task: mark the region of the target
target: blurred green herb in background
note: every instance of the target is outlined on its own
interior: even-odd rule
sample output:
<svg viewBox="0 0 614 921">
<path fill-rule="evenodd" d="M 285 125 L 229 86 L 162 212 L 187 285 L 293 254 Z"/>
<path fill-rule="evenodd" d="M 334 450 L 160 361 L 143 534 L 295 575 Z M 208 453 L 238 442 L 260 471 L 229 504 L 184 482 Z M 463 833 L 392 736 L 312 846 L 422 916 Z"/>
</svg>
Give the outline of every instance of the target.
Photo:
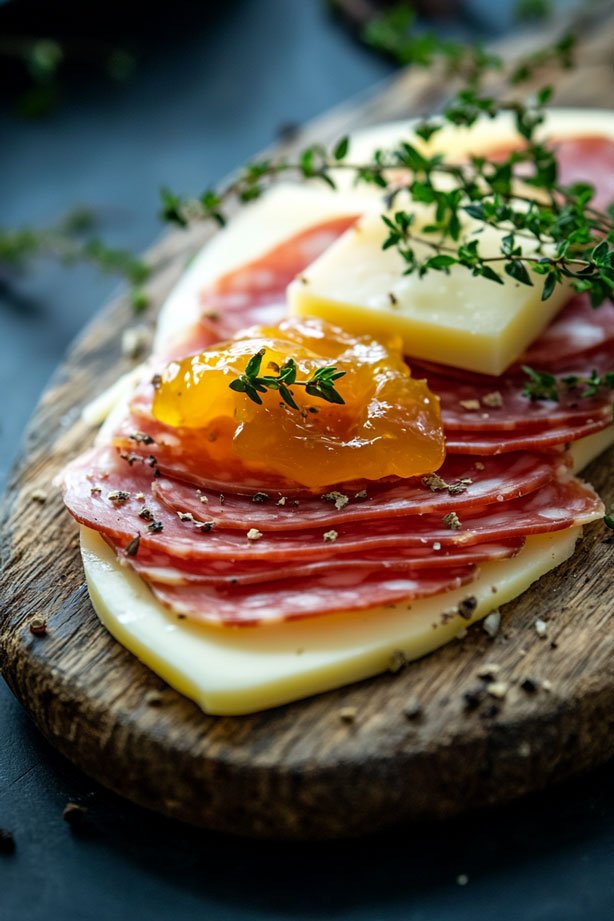
<svg viewBox="0 0 614 921">
<path fill-rule="evenodd" d="M 34 260 L 44 257 L 55 258 L 67 266 L 82 262 L 91 264 L 104 273 L 115 275 L 127 281 L 131 288 L 131 301 L 134 309 L 141 312 L 148 304 L 148 297 L 141 287 L 150 275 L 150 269 L 144 261 L 124 250 L 110 247 L 101 241 L 96 234 L 96 220 L 92 210 L 80 208 L 71 212 L 55 224 L 42 228 L 25 227 L 18 229 L 0 228 L 0 270 L 22 271 L 28 268 Z"/>
<path fill-rule="evenodd" d="M 551 0 L 517 0 L 514 11 L 514 17 L 519 22 L 531 22 L 542 21 L 551 17 L 553 13 L 553 5 Z"/>
<path fill-rule="evenodd" d="M 52 114 L 61 100 L 61 81 L 63 68 L 72 65 L 83 65 L 92 66 L 114 81 L 123 82 L 131 77 L 136 67 L 136 57 L 127 49 L 87 39 L 64 39 L 51 36 L 19 35 L 0 36 L 0 63 L 9 73 L 2 78 L 6 86 L 15 85 L 14 93 L 16 110 L 19 115 L 29 118 L 40 118 Z"/>
</svg>

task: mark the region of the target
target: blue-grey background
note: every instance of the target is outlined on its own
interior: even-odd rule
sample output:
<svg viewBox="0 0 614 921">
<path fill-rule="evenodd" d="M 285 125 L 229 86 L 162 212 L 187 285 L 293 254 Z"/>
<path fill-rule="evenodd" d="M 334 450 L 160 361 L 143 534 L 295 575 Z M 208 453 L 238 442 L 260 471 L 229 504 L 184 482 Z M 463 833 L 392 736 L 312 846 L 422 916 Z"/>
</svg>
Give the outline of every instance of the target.
<svg viewBox="0 0 614 921">
<path fill-rule="evenodd" d="M 18 848 L 13 856 L 0 855 L 0 921 L 121 921 L 125 919 L 242 921 L 246 919 L 398 919 L 402 921 L 607 921 L 613 917 L 614 791 L 610 766 L 517 804 L 426 828 L 407 828 L 374 839 L 313 845 L 284 845 L 241 841 L 211 835 L 146 814 L 98 788 L 48 748 L 0 681 L 0 826 L 13 830 Z M 63 104 L 51 118 L 27 122 L 5 111 L 0 116 L 0 222 L 6 226 L 49 223 L 79 203 L 96 207 L 107 242 L 140 251 L 161 233 L 155 212 L 160 184 L 194 192 L 219 178 L 273 140 L 280 125 L 307 119 L 382 80 L 393 68 L 357 44 L 328 17 L 322 0 L 233 0 L 211 15 L 202 3 L 180 4 L 157 11 L 140 4 L 147 33 L 134 79 L 120 87 L 90 73 L 73 75 L 65 87 Z M 20 278 L 0 279 L 0 482 L 16 455 L 20 435 L 42 389 L 73 337 L 116 288 L 115 282 L 83 267 L 66 270 L 46 261 Z M 75 834 L 62 819 L 62 808 L 69 798 L 89 805 L 88 826 Z M 490 29 L 504 21 L 493 17 L 494 4 L 473 0 L 475 30 L 481 8 Z M 91 16 L 98 4 L 81 4 L 82 16 Z M 457 884 L 459 874 L 468 875 L 468 885 Z"/>
</svg>

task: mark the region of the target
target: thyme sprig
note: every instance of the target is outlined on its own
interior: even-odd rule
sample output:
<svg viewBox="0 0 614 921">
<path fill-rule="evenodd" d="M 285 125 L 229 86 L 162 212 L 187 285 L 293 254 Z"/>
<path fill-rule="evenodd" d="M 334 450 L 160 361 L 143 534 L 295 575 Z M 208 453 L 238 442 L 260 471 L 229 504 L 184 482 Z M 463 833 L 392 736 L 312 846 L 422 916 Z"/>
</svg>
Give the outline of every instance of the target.
<svg viewBox="0 0 614 921">
<path fill-rule="evenodd" d="M 416 138 L 405 140 L 390 150 L 376 150 L 370 162 L 358 163 L 349 160 L 349 138 L 342 138 L 331 150 L 319 144 L 306 148 L 295 162 L 285 159 L 260 161 L 246 166 L 229 185 L 218 191 L 207 190 L 198 200 L 186 200 L 164 189 L 162 218 L 185 227 L 194 220 L 211 219 L 223 225 L 227 218 L 226 207 L 233 199 L 245 203 L 260 197 L 269 183 L 289 172 L 336 188 L 336 170 L 351 171 L 356 183 L 372 184 L 383 191 L 388 212 L 381 216 L 388 232 L 383 241 L 383 248 L 395 247 L 403 261 L 403 273 L 423 275 L 430 271 L 448 272 L 456 265 L 498 284 L 506 274 L 523 285 L 541 284 L 541 299 L 548 300 L 558 283 L 566 282 L 577 290 L 588 292 L 595 307 L 611 294 L 614 287 L 614 222 L 610 214 L 592 205 L 594 190 L 589 183 L 560 184 L 555 148 L 537 137 L 552 90 L 546 86 L 527 102 L 498 100 L 472 89 L 462 90 L 439 122 L 422 123 L 414 130 L 418 138 L 429 139 L 448 122 L 469 127 L 482 118 L 492 118 L 504 111 L 512 114 L 521 147 L 496 163 L 474 155 L 465 163 L 450 163 L 440 154 L 429 155 L 420 150 Z M 502 231 L 499 253 L 484 255 L 479 236 L 480 227 L 489 227 Z M 416 213 L 411 204 L 427 208 L 431 218 L 416 231 Z M 474 221 L 470 239 L 463 230 L 468 217 Z M 399 181 L 399 168 L 408 179 Z"/>
<path fill-rule="evenodd" d="M 290 386 L 304 387 L 307 394 L 333 404 L 344 404 L 344 400 L 335 387 L 335 382 L 347 373 L 337 370 L 335 366 L 328 366 L 316 369 L 307 381 L 297 381 L 297 365 L 293 358 L 289 358 L 281 367 L 272 362 L 268 364 L 277 375 L 260 375 L 262 361 L 267 349 L 263 348 L 250 357 L 244 372 L 229 384 L 230 389 L 240 393 L 244 393 L 254 402 L 261 405 L 263 401 L 260 395 L 270 390 L 278 391 L 283 403 L 293 409 L 299 410 Z"/>
<path fill-rule="evenodd" d="M 128 282 L 131 287 L 131 299 L 133 308 L 137 311 L 143 310 L 148 304 L 148 298 L 141 286 L 150 275 L 150 268 L 145 262 L 128 251 L 108 246 L 94 233 L 96 221 L 91 211 L 80 208 L 71 212 L 56 224 L 41 228 L 28 227 L 17 229 L 0 228 L 0 268 L 5 267 L 21 270 L 33 260 L 42 257 L 52 257 L 67 265 L 86 262 L 92 265 L 102 272 L 118 276 Z"/>
<path fill-rule="evenodd" d="M 558 402 L 562 394 L 572 391 L 579 391 L 583 388 L 578 394 L 580 398 L 587 398 L 595 396 L 604 389 L 614 390 L 614 370 L 600 374 L 594 369 L 589 376 L 568 375 L 556 376 L 546 372 L 538 371 L 524 364 L 522 368 L 528 378 L 523 390 L 523 395 L 534 401 L 541 400 L 549 400 Z"/>
<path fill-rule="evenodd" d="M 412 4 L 403 1 L 369 21 L 362 32 L 363 40 L 373 48 L 391 57 L 401 65 L 428 68 L 438 65 L 443 67 L 446 78 L 459 77 L 467 85 L 475 88 L 481 85 L 486 77 L 494 72 L 502 74 L 511 85 L 516 86 L 531 79 L 542 67 L 553 64 L 568 68 L 573 65 L 574 37 L 571 33 L 566 33 L 552 45 L 524 57 L 508 68 L 502 57 L 486 49 L 480 43 L 466 44 L 425 31 L 417 31 L 418 16 Z"/>
</svg>

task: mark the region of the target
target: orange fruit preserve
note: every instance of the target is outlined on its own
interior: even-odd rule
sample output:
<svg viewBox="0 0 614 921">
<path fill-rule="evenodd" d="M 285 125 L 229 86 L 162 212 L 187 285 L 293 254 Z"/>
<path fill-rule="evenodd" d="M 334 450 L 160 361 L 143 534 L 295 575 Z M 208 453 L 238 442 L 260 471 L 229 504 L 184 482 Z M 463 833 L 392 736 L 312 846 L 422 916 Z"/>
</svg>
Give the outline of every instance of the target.
<svg viewBox="0 0 614 921">
<path fill-rule="evenodd" d="M 277 327 L 254 327 L 221 344 L 167 366 L 154 396 L 153 414 L 158 421 L 174 428 L 191 430 L 186 443 L 193 452 L 196 444 L 202 469 L 206 471 L 208 458 L 217 470 L 223 463 L 243 477 L 262 473 L 314 490 L 354 480 L 376 480 L 390 476 L 409 477 L 435 471 L 444 460 L 445 445 L 438 400 L 423 380 L 414 379 L 402 356 L 400 339 L 393 338 L 385 344 L 367 336 L 356 336 L 316 318 L 287 318 Z M 324 368 L 335 368 L 333 402 L 309 391 L 305 384 Z M 265 383 L 283 376 L 294 361 L 295 380 L 284 390 Z"/>
</svg>

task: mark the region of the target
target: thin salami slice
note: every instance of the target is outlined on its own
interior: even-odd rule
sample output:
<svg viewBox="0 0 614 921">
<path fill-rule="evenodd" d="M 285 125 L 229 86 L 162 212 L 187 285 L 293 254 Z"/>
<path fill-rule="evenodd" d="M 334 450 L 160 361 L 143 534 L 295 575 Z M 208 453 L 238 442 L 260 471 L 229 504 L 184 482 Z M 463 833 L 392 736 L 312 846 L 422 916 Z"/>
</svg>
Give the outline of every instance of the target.
<svg viewBox="0 0 614 921">
<path fill-rule="evenodd" d="M 556 151 L 558 167 L 558 182 L 562 185 L 570 185 L 577 182 L 588 182 L 594 186 L 595 195 L 591 203 L 594 207 L 605 209 L 614 199 L 614 140 L 605 136 L 588 135 L 573 137 L 551 139 Z M 518 149 L 518 145 L 502 145 L 488 152 L 489 159 L 499 161 L 505 158 L 514 150 Z M 518 173 L 526 172 L 522 163 Z"/>
<path fill-rule="evenodd" d="M 546 369 L 563 361 L 588 352 L 609 342 L 614 344 L 614 304 L 610 301 L 603 302 L 597 309 L 592 307 L 588 295 L 580 294 L 572 298 L 539 338 L 529 347 L 516 366 L 516 371 L 523 364 L 539 369 Z"/>
<path fill-rule="evenodd" d="M 318 257 L 342 234 L 354 223 L 359 215 L 352 214 L 338 217 L 314 225 L 290 237 L 261 256 L 220 277 L 201 293 L 202 316 L 200 321 L 184 331 L 173 343 L 166 357 L 182 357 L 199 352 L 212 344 L 229 338 L 239 330 L 255 325 L 277 325 L 287 313 L 286 288 L 293 279 Z"/>
<path fill-rule="evenodd" d="M 239 564 L 233 560 L 186 561 L 142 547 L 136 556 L 130 558 L 130 564 L 139 575 L 147 581 L 173 585 L 196 583 L 218 586 L 229 585 L 250 585 L 287 579 L 318 578 L 322 574 L 334 572 L 395 573 L 421 573 L 427 570 L 445 569 L 510 558 L 516 555 L 523 545 L 524 539 L 520 537 L 464 547 L 448 547 L 435 550 L 431 547 L 394 548 L 390 551 L 379 550 L 353 555 L 333 556 L 328 559 L 297 563 L 288 561 L 272 565 L 265 561 L 243 561 Z M 123 545 L 110 541 L 119 558 L 125 561 L 126 557 Z"/>
<path fill-rule="evenodd" d="M 556 140 L 557 158 L 559 169 L 559 183 L 567 185 L 580 181 L 592 183 L 596 191 L 591 205 L 603 209 L 614 201 L 614 140 L 601 136 L 580 137 Z"/>
<path fill-rule="evenodd" d="M 151 490 L 151 479 L 133 469 L 129 474 L 110 465 L 108 457 L 86 454 L 65 469 L 62 482 L 65 504 L 77 520 L 137 553 L 140 545 L 186 560 L 226 559 L 237 560 L 298 561 L 330 558 L 331 554 L 364 552 L 386 547 L 465 546 L 505 538 L 525 537 L 530 534 L 554 531 L 589 522 L 603 515 L 603 505 L 592 489 L 574 478 L 563 477 L 522 498 L 496 504 L 458 519 L 436 515 L 376 519 L 367 523 L 353 522 L 334 529 L 313 528 L 300 531 L 270 532 L 249 528 L 244 532 L 217 528 L 206 521 L 182 520 L 156 499 Z"/>
<path fill-rule="evenodd" d="M 473 432 L 451 432 L 446 438 L 446 447 L 449 454 L 462 454 L 491 456 L 527 450 L 550 450 L 603 430 L 611 423 L 607 418 L 594 421 L 587 421 L 577 425 L 560 426 L 542 431 L 530 431 L 516 432 L 506 435 L 489 432 L 477 434 Z"/>
<path fill-rule="evenodd" d="M 545 432 L 564 427 L 576 427 L 591 421 L 604 421 L 606 425 L 612 420 L 611 393 L 606 393 L 590 398 L 581 398 L 576 390 L 572 390 L 562 393 L 558 402 L 547 400 L 532 400 L 523 395 L 523 384 L 512 377 L 503 376 L 494 385 L 490 380 L 485 383 L 463 381 L 429 373 L 428 378 L 429 387 L 440 397 L 442 418 L 446 433 L 459 431 L 468 432 L 498 432 L 503 433 L 520 431 Z"/>
<path fill-rule="evenodd" d="M 216 526 L 233 529 L 245 529 L 250 526 L 270 531 L 303 529 L 316 526 L 329 527 L 376 518 L 454 511 L 459 512 L 526 495 L 548 482 L 566 461 L 559 455 L 522 453 L 498 458 L 492 458 L 476 467 L 475 458 L 458 456 L 449 458 L 434 476 L 393 481 L 385 484 L 372 483 L 360 490 L 333 490 L 322 495 L 293 498 L 276 492 L 225 493 L 222 503 L 218 491 L 198 489 L 192 485 L 165 478 L 156 479 L 152 487 L 154 495 L 173 512 L 191 514 L 200 519 L 205 514 Z"/>
<path fill-rule="evenodd" d="M 475 570 L 470 566 L 409 576 L 393 575 L 368 575 L 352 572 L 321 574 L 317 580 L 297 579 L 247 588 L 215 587 L 203 585 L 171 586 L 152 583 L 150 587 L 158 599 L 178 614 L 200 623 L 216 625 L 252 626 L 305 618 L 340 612 L 354 612 L 383 605 L 406 604 L 414 600 L 457 588 L 471 581 Z M 445 594 L 441 603 L 445 608 Z"/>
<path fill-rule="evenodd" d="M 210 463 L 205 467 L 197 469 L 187 458 L 197 456 L 198 430 L 170 430 L 143 415 L 125 420 L 115 434 L 114 443 L 126 458 L 142 459 L 166 475 L 192 483 L 203 490 L 229 492 L 237 489 L 270 492 L 278 497 L 301 495 L 295 484 L 280 485 L 279 478 L 268 476 L 265 469 L 247 478 L 244 473 L 232 469 L 228 463 L 218 466 Z M 494 455 L 524 452 L 547 452 L 604 429 L 612 422 L 612 406 L 609 400 L 593 413 L 560 421 L 552 426 L 541 429 L 515 427 L 510 429 L 502 422 L 499 429 L 485 429 L 478 427 L 446 428 L 446 449 L 449 455 Z M 152 442 L 134 442 L 134 432 L 138 431 Z M 488 408 L 489 417 L 499 418 L 499 408 Z M 460 423 L 459 413 L 455 420 Z M 468 418 L 472 412 L 466 411 Z"/>
</svg>

